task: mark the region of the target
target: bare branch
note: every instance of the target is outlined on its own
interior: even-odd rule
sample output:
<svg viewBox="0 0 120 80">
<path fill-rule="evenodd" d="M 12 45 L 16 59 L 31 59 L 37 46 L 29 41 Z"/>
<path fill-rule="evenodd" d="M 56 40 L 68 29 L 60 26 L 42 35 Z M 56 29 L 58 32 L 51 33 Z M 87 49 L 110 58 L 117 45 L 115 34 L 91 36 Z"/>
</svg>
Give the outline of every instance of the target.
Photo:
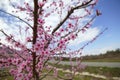
<svg viewBox="0 0 120 80">
<path fill-rule="evenodd" d="M 6 14 L 8 14 L 20 20 L 25 23 L 30 27 L 33 28 L 28 22 L 24 20 L 19 17 L 12 14 L 4 11 L 2 10 L 0 10 L 0 12 L 2 12 Z"/>
<path fill-rule="evenodd" d="M 94 0 L 91 0 L 85 3 L 80 5 L 73 8 L 72 7 L 70 11 L 68 11 L 68 13 L 64 19 L 57 25 L 58 26 L 54 28 L 52 32 L 52 36 L 54 33 L 55 32 L 60 28 L 60 25 L 61 27 L 64 23 L 70 16 L 74 11 L 74 10 L 78 9 L 85 8 L 93 4 L 88 4 L 90 3 Z"/>
</svg>

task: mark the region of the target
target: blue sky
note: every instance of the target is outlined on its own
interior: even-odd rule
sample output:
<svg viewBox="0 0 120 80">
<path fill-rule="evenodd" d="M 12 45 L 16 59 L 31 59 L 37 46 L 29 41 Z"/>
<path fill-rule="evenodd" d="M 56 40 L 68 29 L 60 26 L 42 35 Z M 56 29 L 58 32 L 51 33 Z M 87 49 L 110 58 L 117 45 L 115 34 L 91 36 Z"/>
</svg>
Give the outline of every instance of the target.
<svg viewBox="0 0 120 80">
<path fill-rule="evenodd" d="M 114 50 L 118 48 L 120 48 L 120 34 L 119 36 L 120 32 L 120 0 L 99 0 L 99 1 L 96 7 L 95 8 L 95 9 L 99 9 L 102 13 L 102 15 L 96 18 L 96 19 L 93 23 L 92 27 L 88 30 L 89 31 L 81 36 L 80 35 L 78 40 L 77 38 L 77 40 L 72 42 L 72 46 L 73 45 L 75 44 L 76 46 L 72 47 L 75 49 L 75 48 L 79 48 L 82 44 L 79 46 L 79 44 L 80 43 L 83 41 L 84 43 L 84 41 L 88 41 L 98 34 L 101 31 L 105 28 L 108 27 L 108 30 L 106 31 L 91 44 L 90 44 L 84 49 L 83 54 L 84 55 L 97 54 L 106 52 L 108 50 Z M 0 9 L 3 9 L 7 11 L 8 12 L 12 9 L 9 5 L 7 0 L 1 1 L 3 0 L 0 0 L 0 3 L 5 3 L 5 6 L 4 7 L 0 5 Z M 5 14 L 0 13 L 1 19 L 0 17 L 0 22 L 1 24 L 4 23 L 2 26 L 4 27 L 8 27 L 11 25 L 5 24 L 6 23 L 3 20 L 3 15 Z M 56 16 L 51 16 L 53 20 L 53 17 L 55 21 L 57 21 L 58 21 Z M 48 19 L 50 23 L 54 25 L 54 24 L 50 22 L 51 20 L 50 18 Z M 11 31 L 10 30 L 9 28 L 9 32 L 11 32 L 12 32 L 13 28 L 11 28 Z M 22 14 L 18 14 L 22 17 L 25 17 L 21 15 L 24 15 Z M 0 25 L 0 27 L 1 29 L 2 27 Z M 12 18 L 11 18 L 12 20 L 14 19 Z M 11 26 L 13 26 L 12 23 Z M 78 43 L 78 45 L 76 45 L 77 43 Z M 79 41 L 81 42 L 77 42 L 78 41 Z M 55 23 L 57 22 L 55 22 L 53 22 Z M 18 29 L 17 27 L 16 29 Z"/>
<path fill-rule="evenodd" d="M 108 50 L 113 50 L 117 48 L 120 48 L 120 0 L 99 0 L 98 5 L 97 3 L 96 9 L 99 9 L 102 13 L 102 15 L 101 16 L 96 18 L 95 23 L 94 21 L 93 26 L 99 26 L 99 27 L 101 30 L 105 28 L 106 27 L 108 27 L 108 30 L 103 34 L 95 41 L 91 44 L 85 48 L 85 52 L 83 53 L 87 54 L 85 53 L 90 54 L 94 54 L 103 53 Z"/>
</svg>

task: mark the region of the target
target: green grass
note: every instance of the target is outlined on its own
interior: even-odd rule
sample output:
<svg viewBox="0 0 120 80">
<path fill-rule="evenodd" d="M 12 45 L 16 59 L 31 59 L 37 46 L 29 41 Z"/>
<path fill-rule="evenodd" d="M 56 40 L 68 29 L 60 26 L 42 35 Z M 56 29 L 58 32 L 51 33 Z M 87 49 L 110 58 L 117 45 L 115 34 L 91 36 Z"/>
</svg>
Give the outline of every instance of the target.
<svg viewBox="0 0 120 80">
<path fill-rule="evenodd" d="M 111 59 L 105 58 L 103 59 L 97 59 L 85 60 L 84 59 L 81 61 L 86 62 L 120 62 L 120 59 Z"/>
<path fill-rule="evenodd" d="M 101 67 L 88 67 L 90 66 L 86 67 L 84 70 L 80 70 L 79 72 L 83 72 L 82 71 L 91 73 L 96 74 L 103 75 L 109 78 L 114 77 L 120 77 L 120 68 L 115 68 Z M 77 75 L 74 77 L 74 80 L 105 80 L 103 79 L 97 78 L 89 76 L 85 76 Z M 9 80 L 13 80 L 13 77 L 11 76 L 4 76 L 5 74 L 7 73 L 5 72 L 9 70 L 4 70 L 0 71 L 0 80 L 5 80 L 5 79 Z M 49 65 L 56 66 L 54 67 L 65 69 L 63 70 L 70 69 L 72 68 L 68 65 L 63 65 L 59 64 L 61 65 L 56 65 L 49 63 Z M 67 78 L 69 77 L 65 75 L 67 74 L 71 74 L 66 72 L 60 71 L 58 71 L 59 76 L 62 77 Z M 58 78 L 50 76 L 48 76 L 44 79 L 42 80 L 60 80 Z M 53 75 L 53 71 L 52 71 L 48 74 Z M 43 70 L 43 72 L 47 72 L 49 70 Z M 1 78 L 1 76 L 2 74 L 3 76 Z"/>
<path fill-rule="evenodd" d="M 14 80 L 12 76 L 10 76 L 9 72 L 8 74 L 8 69 L 6 68 L 3 70 L 4 69 L 0 70 L 0 80 L 7 80 L 5 79 L 10 80 Z"/>
<path fill-rule="evenodd" d="M 108 77 L 110 76 L 113 77 L 120 77 L 120 68 L 116 68 L 102 67 L 94 67 L 88 66 L 83 70 L 78 71 L 80 72 L 85 71 L 83 72 L 88 72 L 101 75 L 104 75 Z M 50 65 L 54 66 L 58 68 L 66 69 L 70 69 L 72 68 L 68 65 L 61 65 L 63 64 L 55 65 L 50 63 Z"/>
<path fill-rule="evenodd" d="M 89 76 L 87 76 L 75 75 L 73 79 L 74 80 L 107 80 L 105 79 L 97 78 Z M 71 75 L 70 77 L 69 75 L 71 74 L 66 72 L 60 71 L 58 71 L 59 76 L 65 79 L 66 80 L 70 80 Z M 48 76 L 42 80 L 60 80 L 60 78 L 53 77 L 51 76 Z M 67 73 L 67 77 L 66 75 Z"/>
<path fill-rule="evenodd" d="M 0 77 L 0 80 L 14 80 L 12 76 L 7 76 L 5 77 Z"/>
<path fill-rule="evenodd" d="M 75 75 L 73 80 L 105 80 L 103 79 L 97 78 L 89 76 L 87 76 Z M 71 73 L 60 71 L 58 71 L 59 77 L 67 79 L 71 77 L 70 75 Z M 52 76 L 47 76 L 47 77 L 42 80 L 61 80 L 59 78 Z M 12 76 L 2 76 L 4 77 L 0 77 L 0 80 L 14 80 Z M 53 75 L 53 71 L 52 71 L 48 74 Z M 43 72 L 47 72 L 47 70 L 43 70 Z M 2 69 L 1 74 L 5 72 L 3 71 Z M 67 65 L 67 67 L 68 67 L 68 66 Z M 5 71 L 6 71 L 6 70 L 5 69 Z"/>
<path fill-rule="evenodd" d="M 120 77 L 120 68 L 115 68 L 101 67 L 86 67 L 84 71 L 97 74 L 104 75 L 108 77 Z"/>
<path fill-rule="evenodd" d="M 105 80 L 107 79 L 97 78 L 89 76 L 85 76 L 77 75 L 74 77 L 74 80 Z"/>
</svg>

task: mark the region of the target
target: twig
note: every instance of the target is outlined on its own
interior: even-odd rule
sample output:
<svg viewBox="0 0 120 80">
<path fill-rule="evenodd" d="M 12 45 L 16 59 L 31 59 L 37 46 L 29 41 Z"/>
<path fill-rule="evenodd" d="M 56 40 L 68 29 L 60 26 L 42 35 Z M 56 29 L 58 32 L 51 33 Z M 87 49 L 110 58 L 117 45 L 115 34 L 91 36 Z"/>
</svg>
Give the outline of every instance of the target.
<svg viewBox="0 0 120 80">
<path fill-rule="evenodd" d="M 28 22 L 24 20 L 19 17 L 12 14 L 4 11 L 2 10 L 0 10 L 0 12 L 2 12 L 6 14 L 10 15 L 20 20 L 25 23 L 30 27 L 33 28 Z"/>
</svg>

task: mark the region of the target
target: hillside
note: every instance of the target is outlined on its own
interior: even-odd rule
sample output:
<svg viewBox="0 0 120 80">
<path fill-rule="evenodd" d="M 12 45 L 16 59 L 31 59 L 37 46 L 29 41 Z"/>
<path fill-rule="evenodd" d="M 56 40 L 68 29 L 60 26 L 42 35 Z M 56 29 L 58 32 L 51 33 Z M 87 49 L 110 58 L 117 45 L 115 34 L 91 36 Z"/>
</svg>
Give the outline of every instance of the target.
<svg viewBox="0 0 120 80">
<path fill-rule="evenodd" d="M 120 49 L 116 49 L 115 51 L 111 50 L 112 51 L 107 51 L 107 52 L 103 54 L 95 55 L 83 56 L 83 61 L 109 61 L 107 62 L 111 61 L 115 61 L 120 62 Z"/>
<path fill-rule="evenodd" d="M 90 62 L 88 61 L 92 62 L 90 61 L 94 62 L 98 62 L 96 61 L 100 62 L 98 61 L 103 62 L 120 62 L 120 49 L 115 49 L 117 50 L 112 51 L 114 50 L 108 51 L 106 53 L 97 55 L 92 55 L 82 56 L 82 61 L 87 61 Z M 63 61 L 69 61 L 69 58 L 65 57 L 63 57 Z M 77 59 L 75 58 L 71 59 L 74 61 Z"/>
</svg>

